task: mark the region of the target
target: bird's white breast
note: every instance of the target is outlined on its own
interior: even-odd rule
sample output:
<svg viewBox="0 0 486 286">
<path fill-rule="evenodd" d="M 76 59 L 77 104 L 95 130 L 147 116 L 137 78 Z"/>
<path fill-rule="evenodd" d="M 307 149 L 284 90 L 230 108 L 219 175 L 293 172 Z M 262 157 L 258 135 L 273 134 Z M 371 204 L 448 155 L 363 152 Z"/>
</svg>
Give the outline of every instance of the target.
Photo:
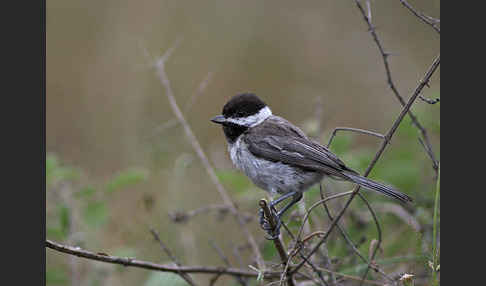
<svg viewBox="0 0 486 286">
<path fill-rule="evenodd" d="M 245 173 L 252 181 L 257 186 L 273 194 L 277 193 L 282 194 L 293 191 L 304 191 L 322 179 L 323 175 L 318 173 L 305 171 L 280 162 L 274 162 L 265 160 L 257 157 L 252 154 L 240 136 L 233 144 L 229 144 L 228 148 L 232 162 L 237 168 Z"/>
</svg>

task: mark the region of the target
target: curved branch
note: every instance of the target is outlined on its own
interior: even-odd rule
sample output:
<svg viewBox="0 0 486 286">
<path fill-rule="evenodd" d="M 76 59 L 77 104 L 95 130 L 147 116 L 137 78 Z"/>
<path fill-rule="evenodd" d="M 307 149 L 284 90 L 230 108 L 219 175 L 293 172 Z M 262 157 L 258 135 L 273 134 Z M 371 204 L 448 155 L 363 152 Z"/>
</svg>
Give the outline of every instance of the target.
<svg viewBox="0 0 486 286">
<path fill-rule="evenodd" d="M 432 76 L 437 69 L 440 64 L 440 54 L 434 60 L 432 64 L 427 71 L 424 77 L 416 88 L 414 92 L 408 102 L 402 110 L 399 116 L 394 122 L 392 126 L 386 135 L 384 140 L 380 148 L 366 170 L 364 174 L 365 177 L 368 176 L 371 171 L 374 167 L 377 162 L 380 158 L 400 124 L 401 123 L 422 90 L 429 81 Z M 339 221 L 350 204 L 361 188 L 360 186 L 356 186 L 354 190 L 347 202 L 336 218 L 331 224 L 328 230 L 324 236 L 321 240 L 310 252 L 307 257 L 308 258 L 314 254 L 317 250 L 327 239 L 329 235 Z M 302 261 L 291 271 L 295 273 L 304 265 L 305 261 Z"/>
<path fill-rule="evenodd" d="M 180 39 L 171 48 L 166 51 L 164 55 L 157 60 L 154 65 L 155 68 L 160 81 L 165 90 L 170 106 L 179 122 L 182 126 L 191 145 L 201 161 L 210 179 L 215 186 L 224 203 L 230 207 L 230 211 L 235 217 L 253 250 L 259 269 L 264 269 L 265 265 L 263 261 L 262 255 L 254 238 L 248 229 L 245 222 L 228 193 L 217 177 L 213 167 L 209 161 L 196 137 L 178 105 L 173 92 L 169 79 L 165 70 L 165 64 L 173 52 L 180 42 Z"/>
<path fill-rule="evenodd" d="M 46 240 L 46 247 L 57 251 L 63 253 L 85 258 L 92 260 L 121 265 L 165 272 L 180 273 L 220 274 L 225 275 L 248 277 L 256 278 L 260 274 L 250 271 L 246 271 L 241 269 L 228 267 L 196 266 L 184 266 L 166 265 L 124 257 L 111 256 L 104 253 L 95 253 L 90 251 L 84 250 L 79 247 L 68 246 L 50 240 Z M 280 278 L 280 272 L 269 272 L 263 272 L 264 279 L 272 280 L 270 279 Z M 301 274 L 297 273 L 295 274 L 298 276 Z"/>
<path fill-rule="evenodd" d="M 431 26 L 436 32 L 440 34 L 440 28 L 436 25 L 441 21 L 438 19 L 436 19 L 426 15 L 416 10 L 409 4 L 404 0 L 400 0 L 401 4 L 407 8 L 409 10 L 417 17 L 422 21 L 427 24 Z"/>
<path fill-rule="evenodd" d="M 395 96 L 399 101 L 401 105 L 405 108 L 406 102 L 399 92 L 393 80 L 388 60 L 390 53 L 386 52 L 385 51 L 377 34 L 375 28 L 371 22 L 370 18 L 368 17 L 364 8 L 361 4 L 359 0 L 354 0 L 361 13 L 366 23 L 374 41 L 379 50 L 382 57 L 386 75 L 388 85 L 393 92 Z M 433 162 L 433 168 L 437 173 L 437 161 L 433 152 L 427 131 L 420 123 L 417 118 L 411 110 L 407 109 L 407 112 L 413 123 L 419 130 L 427 146 L 431 153 L 431 158 Z M 420 99 L 420 91 L 418 95 Z"/>
</svg>

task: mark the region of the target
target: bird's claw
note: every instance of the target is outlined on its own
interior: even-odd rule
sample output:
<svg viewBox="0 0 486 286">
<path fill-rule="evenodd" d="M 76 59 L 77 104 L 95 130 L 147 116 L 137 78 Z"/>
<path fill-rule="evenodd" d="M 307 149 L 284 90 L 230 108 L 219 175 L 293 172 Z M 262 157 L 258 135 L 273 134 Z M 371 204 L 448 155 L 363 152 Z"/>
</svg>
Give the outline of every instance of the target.
<svg viewBox="0 0 486 286">
<path fill-rule="evenodd" d="M 278 238 L 280 234 L 281 221 L 278 215 L 275 215 L 272 210 L 272 214 L 276 223 L 276 225 L 273 229 L 269 221 L 265 216 L 262 208 L 259 210 L 260 224 L 261 228 L 267 232 L 268 236 L 264 237 L 269 240 L 274 240 Z"/>
</svg>

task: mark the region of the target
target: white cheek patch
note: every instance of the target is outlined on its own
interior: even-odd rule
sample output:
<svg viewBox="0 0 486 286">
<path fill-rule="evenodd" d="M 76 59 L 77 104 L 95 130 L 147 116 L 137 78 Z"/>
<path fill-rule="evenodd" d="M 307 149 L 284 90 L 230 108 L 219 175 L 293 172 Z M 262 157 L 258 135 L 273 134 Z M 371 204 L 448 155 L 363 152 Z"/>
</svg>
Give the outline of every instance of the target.
<svg viewBox="0 0 486 286">
<path fill-rule="evenodd" d="M 263 108 L 258 112 L 259 113 L 247 117 L 237 118 L 228 118 L 227 121 L 239 125 L 249 127 L 253 127 L 261 123 L 270 116 L 272 115 L 272 113 L 269 107 L 267 106 Z"/>
</svg>

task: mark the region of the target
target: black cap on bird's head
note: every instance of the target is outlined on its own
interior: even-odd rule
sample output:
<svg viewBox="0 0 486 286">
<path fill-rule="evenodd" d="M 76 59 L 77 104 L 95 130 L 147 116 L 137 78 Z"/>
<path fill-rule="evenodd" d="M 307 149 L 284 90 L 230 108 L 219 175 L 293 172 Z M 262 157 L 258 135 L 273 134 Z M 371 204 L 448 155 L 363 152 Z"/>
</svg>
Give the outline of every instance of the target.
<svg viewBox="0 0 486 286">
<path fill-rule="evenodd" d="M 266 104 L 258 97 L 252 93 L 242 93 L 244 94 L 239 94 L 233 97 L 224 105 L 222 113 L 225 118 L 238 118 L 245 117 L 257 114 L 262 108 L 266 107 Z"/>
<path fill-rule="evenodd" d="M 215 123 L 222 124 L 230 122 L 242 125 L 247 125 L 255 119 L 259 119 L 263 116 L 267 116 L 267 114 L 271 114 L 271 111 L 263 101 L 253 93 L 243 93 L 237 95 L 233 97 L 225 104 L 223 108 L 222 115 L 218 115 L 210 120 Z M 246 117 L 250 120 L 245 120 Z"/>
<path fill-rule="evenodd" d="M 259 124 L 272 115 L 272 112 L 264 102 L 254 94 L 250 93 L 242 93 L 244 94 L 239 94 L 231 98 L 223 107 L 222 115 L 219 115 L 211 119 L 212 122 L 223 125 L 223 129 L 227 138 L 230 142 L 233 141 L 248 128 L 255 126 Z"/>
</svg>

